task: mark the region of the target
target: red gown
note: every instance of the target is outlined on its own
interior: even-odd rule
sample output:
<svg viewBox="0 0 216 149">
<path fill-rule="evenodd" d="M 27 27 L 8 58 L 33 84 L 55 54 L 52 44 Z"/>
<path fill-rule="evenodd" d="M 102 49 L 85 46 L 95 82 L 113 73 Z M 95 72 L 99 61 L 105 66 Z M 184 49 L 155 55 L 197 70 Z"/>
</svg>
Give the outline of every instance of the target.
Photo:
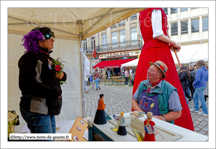
<svg viewBox="0 0 216 149">
<path fill-rule="evenodd" d="M 167 65 L 168 69 L 166 73 L 166 77 L 165 80 L 167 81 L 175 87 L 178 91 L 178 93 L 182 107 L 182 112 L 181 117 L 173 122 L 177 125 L 191 130 L 194 131 L 193 123 L 192 120 L 190 112 L 187 104 L 185 98 L 182 87 L 179 80 L 177 72 L 171 52 L 168 44 L 159 40 L 155 39 L 153 39 L 153 32 L 151 22 L 151 14 L 154 9 L 160 9 L 162 13 L 162 29 L 164 33 L 164 35 L 167 35 L 167 17 L 162 8 L 149 8 L 140 12 L 139 15 L 140 27 L 143 38 L 145 43 L 142 49 L 137 68 L 136 72 L 136 76 L 134 81 L 133 94 L 134 94 L 138 87 L 141 81 L 146 80 L 147 72 L 147 68 L 149 68 L 149 62 L 155 62 L 159 60 L 163 62 Z"/>
</svg>

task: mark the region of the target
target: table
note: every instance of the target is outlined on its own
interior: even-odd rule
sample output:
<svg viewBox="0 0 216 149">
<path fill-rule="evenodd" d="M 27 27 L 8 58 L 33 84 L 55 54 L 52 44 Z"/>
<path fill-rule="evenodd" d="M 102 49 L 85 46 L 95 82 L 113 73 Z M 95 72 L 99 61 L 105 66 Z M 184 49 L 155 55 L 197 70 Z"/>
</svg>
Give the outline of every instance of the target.
<svg viewBox="0 0 216 149">
<path fill-rule="evenodd" d="M 122 77 L 122 83 L 123 85 L 123 80 L 124 76 L 115 76 L 111 77 L 107 77 L 109 81 L 111 78 L 112 82 L 113 85 L 113 81 L 116 79 L 121 79 Z M 118 81 L 117 84 L 118 86 Z"/>
<path fill-rule="evenodd" d="M 89 139 L 89 141 L 95 141 L 93 135 L 95 134 L 102 138 L 103 140 L 108 141 L 137 141 L 137 139 L 129 134 L 125 136 L 121 136 L 119 135 L 115 132 L 109 128 L 115 126 L 108 122 L 104 125 L 98 125 L 93 123 L 94 119 L 95 118 L 92 118 L 88 120 Z M 171 131 L 180 135 L 183 136 L 183 137 L 175 141 L 181 141 L 179 142 L 186 141 L 191 142 L 191 141 L 195 142 L 194 141 L 200 142 L 201 141 L 208 141 L 208 137 L 206 136 L 195 132 L 170 123 L 154 118 L 151 119 L 157 124 L 155 125 L 157 125 L 165 129 L 169 128 Z M 128 116 L 131 114 L 129 113 L 125 113 L 124 116 Z M 144 122 L 144 117 L 141 118 Z"/>
</svg>

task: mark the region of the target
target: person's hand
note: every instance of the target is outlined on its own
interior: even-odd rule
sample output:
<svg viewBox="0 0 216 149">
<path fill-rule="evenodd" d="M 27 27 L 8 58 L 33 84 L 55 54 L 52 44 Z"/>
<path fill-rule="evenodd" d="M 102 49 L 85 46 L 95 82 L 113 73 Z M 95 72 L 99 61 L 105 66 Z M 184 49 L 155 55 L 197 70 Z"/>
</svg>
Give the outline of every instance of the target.
<svg viewBox="0 0 216 149">
<path fill-rule="evenodd" d="M 155 135 L 159 134 L 159 130 L 158 132 L 157 130 Z"/>
<path fill-rule="evenodd" d="M 154 115 L 153 117 L 158 119 L 163 120 L 163 117 L 161 116 Z"/>
<path fill-rule="evenodd" d="M 60 99 L 62 95 L 62 94 L 57 98 Z"/>
<path fill-rule="evenodd" d="M 181 48 L 180 45 L 175 42 L 173 45 L 169 45 L 171 46 L 171 49 L 174 53 L 174 49 L 176 52 L 179 52 Z"/>
<path fill-rule="evenodd" d="M 64 76 L 64 73 L 63 72 L 59 73 L 56 72 L 55 77 L 56 75 L 56 79 L 57 77 L 60 81 Z"/>
</svg>

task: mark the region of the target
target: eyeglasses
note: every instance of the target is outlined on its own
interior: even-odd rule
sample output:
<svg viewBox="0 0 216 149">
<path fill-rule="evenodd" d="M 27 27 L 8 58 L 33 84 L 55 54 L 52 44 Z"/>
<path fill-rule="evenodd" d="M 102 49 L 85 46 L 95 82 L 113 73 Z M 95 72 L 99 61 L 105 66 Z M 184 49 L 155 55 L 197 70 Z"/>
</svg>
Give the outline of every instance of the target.
<svg viewBox="0 0 216 149">
<path fill-rule="evenodd" d="M 147 71 L 151 71 L 149 72 L 153 73 L 157 72 L 155 73 L 162 73 L 149 68 L 147 68 Z"/>
<path fill-rule="evenodd" d="M 52 36 L 48 39 L 53 40 L 54 40 L 54 36 L 53 38 Z"/>
<path fill-rule="evenodd" d="M 50 39 L 51 41 L 54 40 L 54 37 L 50 36 L 52 37 L 46 39 L 44 40 Z"/>
</svg>

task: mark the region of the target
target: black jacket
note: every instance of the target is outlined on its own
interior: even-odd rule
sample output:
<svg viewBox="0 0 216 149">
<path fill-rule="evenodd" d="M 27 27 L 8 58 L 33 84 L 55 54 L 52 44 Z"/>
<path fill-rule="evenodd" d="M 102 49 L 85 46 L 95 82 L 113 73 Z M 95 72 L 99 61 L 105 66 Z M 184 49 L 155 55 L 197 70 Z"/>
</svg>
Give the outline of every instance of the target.
<svg viewBox="0 0 216 149">
<path fill-rule="evenodd" d="M 195 72 L 193 68 L 191 71 L 190 69 L 190 78 L 188 84 L 192 84 L 195 80 Z"/>
<path fill-rule="evenodd" d="M 20 104 L 20 108 L 36 113 L 53 115 L 57 115 L 61 113 L 60 112 L 62 104 L 62 97 L 58 99 L 58 98 L 62 93 L 61 87 L 59 82 L 60 80 L 55 77 L 55 71 L 52 67 L 48 68 L 48 59 L 52 60 L 53 59 L 49 56 L 50 52 L 46 49 L 41 48 L 42 52 L 43 51 L 47 53 L 40 53 L 36 54 L 35 52 L 28 52 L 23 55 L 20 59 L 18 63 L 19 71 L 19 87 L 21 91 L 23 96 L 21 97 Z M 64 71 L 64 76 L 61 81 L 64 81 L 65 81 L 67 76 L 65 72 Z"/>
<path fill-rule="evenodd" d="M 179 77 L 183 90 L 187 90 L 188 84 L 188 76 L 186 72 L 187 71 L 183 71 L 179 73 Z"/>
</svg>

